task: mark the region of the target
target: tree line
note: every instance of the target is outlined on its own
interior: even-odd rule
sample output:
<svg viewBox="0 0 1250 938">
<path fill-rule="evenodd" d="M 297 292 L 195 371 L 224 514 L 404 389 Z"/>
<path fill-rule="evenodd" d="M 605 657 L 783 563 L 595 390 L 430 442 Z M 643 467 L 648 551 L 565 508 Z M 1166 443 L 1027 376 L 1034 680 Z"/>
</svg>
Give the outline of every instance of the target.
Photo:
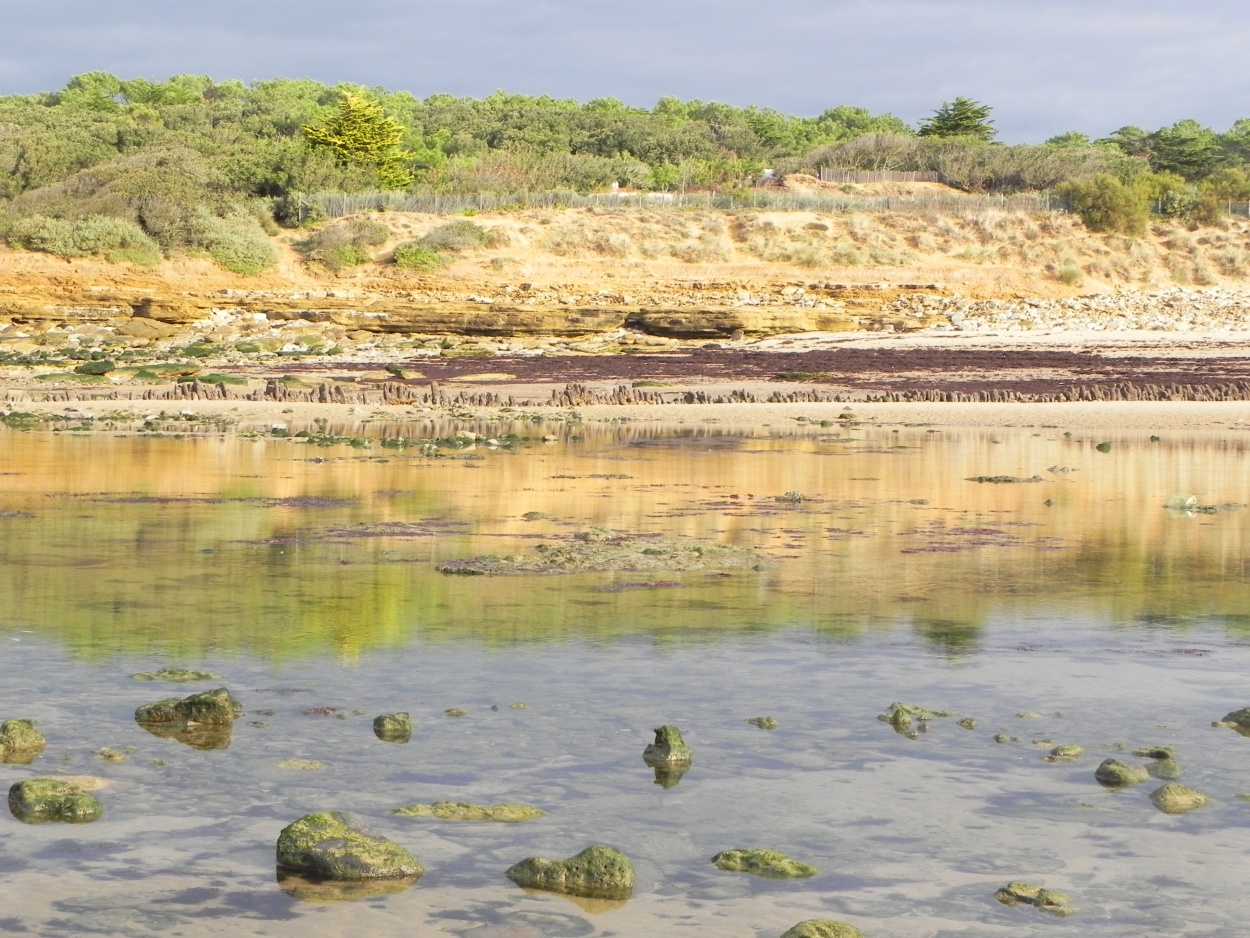
<svg viewBox="0 0 1250 938">
<path fill-rule="evenodd" d="M 0 226 L 10 243 L 69 256 L 99 254 L 144 262 L 177 251 L 200 251 L 243 273 L 273 262 L 266 232 L 294 221 L 292 206 L 302 193 L 356 193 L 387 189 L 464 194 L 564 190 L 586 192 L 614 186 L 650 190 L 747 187 L 768 167 L 782 173 L 837 168 L 937 170 L 954 186 L 973 191 L 1057 190 L 1104 230 L 1138 231 L 1145 205 L 1200 224 L 1216 219 L 1221 204 L 1250 199 L 1250 118 L 1221 133 L 1188 119 L 1156 130 L 1125 126 L 1101 139 L 1065 132 L 1037 146 L 997 144 L 989 106 L 964 98 L 945 103 L 915 129 L 895 116 L 844 105 L 804 118 L 766 108 L 664 98 L 648 109 L 609 98 L 579 101 L 498 92 L 482 99 L 441 94 L 421 99 L 407 92 L 286 78 L 248 83 L 181 74 L 161 83 L 94 72 L 75 77 L 56 92 L 0 97 Z M 1081 210 L 1091 199 L 1103 214 Z"/>
</svg>

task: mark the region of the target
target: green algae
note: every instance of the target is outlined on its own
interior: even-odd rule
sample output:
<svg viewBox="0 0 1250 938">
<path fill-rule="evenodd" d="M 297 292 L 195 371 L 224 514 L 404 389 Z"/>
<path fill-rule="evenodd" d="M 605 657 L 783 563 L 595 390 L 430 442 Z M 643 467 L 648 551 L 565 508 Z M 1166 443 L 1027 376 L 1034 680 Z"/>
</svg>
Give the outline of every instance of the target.
<svg viewBox="0 0 1250 938">
<path fill-rule="evenodd" d="M 857 928 L 846 923 L 830 920 L 809 919 L 798 923 L 786 931 L 780 938 L 864 938 L 863 933 Z"/>
<path fill-rule="evenodd" d="M 30 720 L 7 720 L 0 724 L 0 763 L 9 764 L 29 764 L 46 749 L 46 739 Z"/>
<path fill-rule="evenodd" d="M 635 872 L 628 858 L 615 849 L 601 845 L 594 845 L 569 858 L 556 861 L 533 857 L 521 861 L 504 872 L 506 876 L 521 887 L 595 898 L 623 899 L 631 895 L 635 882 Z"/>
<path fill-rule="evenodd" d="M 486 822 L 519 823 L 547 816 L 546 812 L 527 804 L 515 803 L 505 803 L 490 805 L 445 801 L 427 804 L 419 803 L 396 809 L 390 813 L 407 817 L 428 817 L 437 819 L 470 822 Z"/>
<path fill-rule="evenodd" d="M 176 668 L 162 668 L 155 671 L 138 673 L 130 675 L 131 679 L 141 681 L 150 682 L 159 681 L 173 683 L 185 683 L 220 679 L 220 675 L 206 671 L 199 671 Z"/>
<path fill-rule="evenodd" d="M 676 726 L 666 724 L 654 730 L 655 740 L 644 749 L 643 759 L 651 767 L 662 764 L 670 764 L 691 763 L 693 754 L 685 743 L 679 730 Z"/>
<path fill-rule="evenodd" d="M 894 702 L 889 707 L 885 713 L 878 715 L 878 720 L 889 723 L 897 732 L 903 733 L 910 729 L 914 720 L 924 723 L 932 719 L 952 716 L 951 712 L 945 711 L 933 710 L 920 706 Z"/>
<path fill-rule="evenodd" d="M 1150 778 L 1146 767 L 1123 762 L 1115 759 L 1106 759 L 1095 769 L 1094 776 L 1097 781 L 1106 788 L 1117 789 L 1127 787 L 1145 782 Z"/>
<path fill-rule="evenodd" d="M 135 720 L 140 723 L 230 724 L 243 713 L 243 708 L 225 687 L 180 698 L 169 698 L 141 706 L 135 712 Z"/>
<path fill-rule="evenodd" d="M 77 784 L 65 780 L 45 778 L 20 780 L 10 788 L 8 799 L 10 810 L 15 817 L 26 823 L 56 822 L 83 823 L 94 821 L 102 816 L 103 809 L 99 801 Z"/>
<path fill-rule="evenodd" d="M 767 730 L 775 730 L 778 725 L 777 721 L 771 716 L 763 716 L 746 720 L 746 722 L 759 728 Z"/>
<path fill-rule="evenodd" d="M 386 742 L 401 743 L 406 743 L 410 740 L 413 729 L 413 725 L 410 714 L 405 712 L 378 715 L 373 722 L 373 732 L 378 739 Z"/>
<path fill-rule="evenodd" d="M 815 875 L 819 872 L 818 868 L 795 860 L 777 851 L 753 849 L 737 849 L 720 852 L 712 858 L 713 864 L 723 871 L 744 872 L 765 878 L 776 879 L 807 878 Z"/>
<path fill-rule="evenodd" d="M 1066 916 L 1079 911 L 1070 905 L 1071 899 L 1066 894 L 1036 886 L 1022 881 L 1012 881 L 995 893 L 995 898 L 1002 904 L 1011 906 L 1028 905 L 1061 916 Z"/>
<path fill-rule="evenodd" d="M 332 881 L 351 881 L 419 877 L 424 871 L 423 866 L 406 849 L 371 830 L 349 815 L 337 810 L 306 815 L 283 829 L 278 838 L 276 852 L 278 868 Z"/>
<path fill-rule="evenodd" d="M 1188 787 L 1170 783 L 1154 791 L 1150 797 L 1152 802 L 1161 812 L 1169 814 L 1181 814 L 1196 810 L 1211 803 L 1210 797 L 1199 791 Z"/>
</svg>

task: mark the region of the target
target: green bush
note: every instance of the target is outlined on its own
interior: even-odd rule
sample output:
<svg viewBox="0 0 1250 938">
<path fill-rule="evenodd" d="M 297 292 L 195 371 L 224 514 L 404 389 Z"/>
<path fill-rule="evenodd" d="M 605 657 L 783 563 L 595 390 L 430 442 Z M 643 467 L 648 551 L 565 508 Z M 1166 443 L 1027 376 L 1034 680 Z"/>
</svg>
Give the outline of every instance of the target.
<svg viewBox="0 0 1250 938">
<path fill-rule="evenodd" d="M 1092 231 L 1139 236 L 1143 234 L 1149 217 L 1147 198 L 1139 188 L 1128 186 L 1108 174 L 1100 174 L 1089 180 L 1077 180 L 1065 184 L 1060 191 L 1070 202 L 1073 212 L 1079 215 L 1087 228 Z"/>
<path fill-rule="evenodd" d="M 443 225 L 433 230 L 420 239 L 419 243 L 426 248 L 440 252 L 457 252 L 469 249 L 493 246 L 498 243 L 498 238 L 489 231 L 474 223 L 466 220 L 458 220 Z"/>
<path fill-rule="evenodd" d="M 253 276 L 273 266 L 277 260 L 277 253 L 261 226 L 253 216 L 245 214 L 233 214 L 219 218 L 201 209 L 192 221 L 190 242 L 192 246 L 205 250 L 218 265 L 229 271 L 246 276 Z"/>
<path fill-rule="evenodd" d="M 75 374 L 97 376 L 107 374 L 115 369 L 116 366 L 114 362 L 107 360 L 97 360 L 86 362 L 74 368 Z"/>
<path fill-rule="evenodd" d="M 424 272 L 431 272 L 446 266 L 448 262 L 444 254 L 415 241 L 405 243 L 396 247 L 393 254 L 394 265 L 402 269 Z"/>
<path fill-rule="evenodd" d="M 36 215 L 18 219 L 10 225 L 6 234 L 6 240 L 10 245 L 28 250 L 45 252 L 64 258 L 97 256 L 116 261 L 128 260 L 150 265 L 159 261 L 160 253 L 157 244 L 134 223 L 123 219 L 103 216 L 93 216 L 71 220 Z"/>
<path fill-rule="evenodd" d="M 368 248 L 382 245 L 390 236 L 390 231 L 384 224 L 368 219 L 353 219 L 353 220 L 316 231 L 310 237 L 300 244 L 299 248 L 307 260 L 320 263 L 333 271 L 370 262 L 372 258 Z"/>
</svg>

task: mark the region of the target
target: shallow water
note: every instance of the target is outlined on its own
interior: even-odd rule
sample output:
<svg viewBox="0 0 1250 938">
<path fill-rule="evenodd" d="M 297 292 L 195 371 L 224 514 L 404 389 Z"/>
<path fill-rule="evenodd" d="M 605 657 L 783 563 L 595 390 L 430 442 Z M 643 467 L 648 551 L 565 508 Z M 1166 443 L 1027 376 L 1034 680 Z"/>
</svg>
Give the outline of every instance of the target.
<svg viewBox="0 0 1250 938">
<path fill-rule="evenodd" d="M 1239 439 L 1114 437 L 1109 454 L 1058 429 L 985 432 L 841 427 L 808 439 L 763 429 L 748 437 L 619 427 L 429 458 L 406 451 L 309 446 L 289 440 L 181 439 L 10 432 L 0 437 L 0 718 L 37 718 L 50 746 L 31 766 L 0 766 L 0 782 L 60 773 L 106 777 L 103 820 L 77 827 L 0 821 L 0 929 L 43 935 L 552 935 L 777 935 L 804 917 L 841 918 L 876 936 L 1241 935 L 1250 741 L 1209 723 L 1250 702 L 1250 598 L 1245 561 L 1250 510 L 1191 515 L 1163 510 L 1168 496 L 1195 494 L 1202 503 L 1250 502 L 1246 449 Z M 275 881 L 272 846 L 280 828 L 307 811 L 348 809 L 415 852 L 429 871 L 409 891 L 348 903 L 310 902 L 287 895 Z M 737 569 L 477 578 L 440 575 L 435 564 L 480 554 L 532 555 L 591 527 L 715 540 L 759 554 Z M 131 719 L 137 704 L 210 686 L 134 682 L 128 675 L 166 665 L 214 670 L 247 708 L 226 748 L 202 750 L 149 734 Z M 613 908 L 520 891 L 501 872 L 525 855 L 567 856 L 596 841 L 622 848 L 639 871 L 634 898 Z M 1211 795 L 1213 805 L 1182 817 L 1159 814 L 1147 800 L 1157 781 L 1113 794 L 1093 782 L 1093 767 L 1123 746 L 1175 745 L 1186 783 Z M 532 802 L 551 816 L 521 825 L 474 825 L 393 817 L 391 808 L 438 799 Z M 715 870 L 709 857 L 732 847 L 775 848 L 822 869 L 812 880 L 776 882 Z M 653 726 L 677 723 L 696 754 L 691 771 L 664 789 L 640 758 Z M 1081 912 L 1064 920 L 991 898 L 1011 878 L 1069 892 Z M 942 718 L 912 740 L 875 718 L 895 699 L 976 717 L 974 731 Z M 407 709 L 417 725 L 407 746 L 376 741 L 372 716 Z M 1056 743 L 1084 744 L 1081 760 L 1050 765 L 1041 758 Z M 976 484 L 969 475 L 1043 476 L 1038 484 Z M 94 755 L 103 746 L 136 750 L 120 765 Z M 277 767 L 288 759 L 320 760 L 321 772 Z M 744 721 L 768 713 L 780 726 L 765 732 Z"/>
</svg>

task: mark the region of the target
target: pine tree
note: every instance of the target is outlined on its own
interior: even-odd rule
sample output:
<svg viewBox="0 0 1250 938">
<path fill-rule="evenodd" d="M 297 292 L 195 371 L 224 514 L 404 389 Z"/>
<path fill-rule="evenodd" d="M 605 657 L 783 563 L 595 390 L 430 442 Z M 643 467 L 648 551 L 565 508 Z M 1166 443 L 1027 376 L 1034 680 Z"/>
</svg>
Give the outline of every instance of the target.
<svg viewBox="0 0 1250 938">
<path fill-rule="evenodd" d="M 359 94 L 347 91 L 340 100 L 338 113 L 326 116 L 319 123 L 306 125 L 302 129 L 306 139 L 315 147 L 328 149 L 340 164 L 353 164 L 375 168 L 379 182 L 386 189 L 405 189 L 413 183 L 413 176 L 409 166 L 414 156 L 398 146 L 404 135 L 404 128 L 399 122 L 385 113 L 381 105 Z"/>
<path fill-rule="evenodd" d="M 922 121 L 918 132 L 920 136 L 976 138 L 988 142 L 998 133 L 988 118 L 993 108 L 968 98 L 958 97 L 952 102 L 943 102 L 942 106 L 936 110 L 933 116 Z"/>
</svg>

